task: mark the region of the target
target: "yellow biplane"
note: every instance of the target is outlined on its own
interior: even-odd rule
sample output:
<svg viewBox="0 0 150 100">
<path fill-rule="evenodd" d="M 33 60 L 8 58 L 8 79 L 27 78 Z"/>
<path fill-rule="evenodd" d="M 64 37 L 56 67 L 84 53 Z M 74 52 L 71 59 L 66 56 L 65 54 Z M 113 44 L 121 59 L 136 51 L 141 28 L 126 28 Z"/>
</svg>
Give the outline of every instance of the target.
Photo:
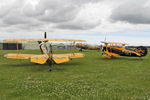
<svg viewBox="0 0 150 100">
<path fill-rule="evenodd" d="M 140 46 L 134 49 L 128 48 L 125 46 L 128 44 L 124 43 L 112 42 L 101 42 L 105 44 L 102 46 L 102 55 L 105 54 L 103 57 L 104 58 L 115 58 L 117 56 L 121 56 L 136 57 L 142 57 L 147 55 L 148 51 L 146 47 Z"/>
<path fill-rule="evenodd" d="M 12 53 L 6 54 L 4 56 L 5 58 L 20 59 L 27 59 L 31 62 L 39 64 L 45 64 L 46 62 L 48 63 L 50 67 L 49 71 L 52 71 L 52 64 L 55 63 L 53 64 L 58 64 L 70 61 L 73 58 L 81 58 L 85 56 L 84 54 L 80 53 L 75 53 L 75 42 L 86 42 L 83 40 L 67 39 L 50 39 L 46 38 L 46 33 L 45 31 L 44 39 L 7 39 L 4 41 L 9 42 L 16 42 L 27 41 L 31 42 L 29 41 L 37 41 L 39 44 L 40 49 L 42 54 L 24 54 L 18 53 L 18 44 L 17 47 L 17 52 L 16 54 Z M 51 43 L 49 47 L 48 47 L 44 44 L 49 41 L 54 41 L 63 42 L 67 41 L 68 42 L 73 42 L 73 53 L 63 54 L 53 54 L 52 49 L 52 45 Z"/>
</svg>

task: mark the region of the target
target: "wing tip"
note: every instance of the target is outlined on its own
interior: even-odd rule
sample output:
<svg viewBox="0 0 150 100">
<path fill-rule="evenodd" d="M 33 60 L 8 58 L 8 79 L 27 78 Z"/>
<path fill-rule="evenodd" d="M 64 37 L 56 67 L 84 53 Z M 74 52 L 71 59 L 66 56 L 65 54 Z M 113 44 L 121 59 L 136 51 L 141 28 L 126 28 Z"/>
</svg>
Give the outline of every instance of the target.
<svg viewBox="0 0 150 100">
<path fill-rule="evenodd" d="M 83 57 L 85 57 L 85 54 L 83 54 Z"/>
<path fill-rule="evenodd" d="M 8 54 L 6 54 L 5 53 L 4 58 L 7 58 L 8 56 Z"/>
<path fill-rule="evenodd" d="M 73 60 L 71 58 L 71 57 L 68 56 L 69 61 Z"/>
</svg>

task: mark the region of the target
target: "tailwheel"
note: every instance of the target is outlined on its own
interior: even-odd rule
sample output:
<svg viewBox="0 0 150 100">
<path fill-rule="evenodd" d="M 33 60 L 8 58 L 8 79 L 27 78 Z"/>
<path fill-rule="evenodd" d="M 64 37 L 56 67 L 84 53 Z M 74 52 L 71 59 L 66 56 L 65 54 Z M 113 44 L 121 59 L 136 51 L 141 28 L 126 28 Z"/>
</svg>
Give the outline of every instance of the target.
<svg viewBox="0 0 150 100">
<path fill-rule="evenodd" d="M 49 70 L 51 73 L 52 69 L 52 60 L 51 62 L 49 58 L 47 61 L 47 62 L 50 67 Z"/>
</svg>

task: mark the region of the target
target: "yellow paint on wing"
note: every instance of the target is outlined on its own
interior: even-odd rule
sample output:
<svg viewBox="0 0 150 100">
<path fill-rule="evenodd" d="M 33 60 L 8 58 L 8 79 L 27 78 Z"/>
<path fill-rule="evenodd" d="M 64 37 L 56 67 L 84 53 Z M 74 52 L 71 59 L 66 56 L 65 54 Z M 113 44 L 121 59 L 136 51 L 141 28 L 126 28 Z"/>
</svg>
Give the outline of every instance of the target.
<svg viewBox="0 0 150 100">
<path fill-rule="evenodd" d="M 118 56 L 118 54 L 114 53 L 113 53 L 106 51 L 105 53 L 110 56 Z"/>
<path fill-rule="evenodd" d="M 35 63 L 42 64 L 46 63 L 46 62 L 48 58 L 48 56 L 44 55 L 35 55 L 37 56 L 33 56 L 29 58 L 29 61 Z"/>
<path fill-rule="evenodd" d="M 70 61 L 71 60 L 69 56 L 57 55 L 53 55 L 53 61 L 57 64 L 58 64 Z"/>
<path fill-rule="evenodd" d="M 58 55 L 65 56 L 69 56 L 71 58 L 81 58 L 85 56 L 84 54 L 80 53 L 73 53 L 75 54 L 71 53 L 67 53 L 69 54 L 54 54 L 55 57 L 55 55 L 58 56 Z"/>
<path fill-rule="evenodd" d="M 5 59 L 6 58 L 19 59 L 27 59 L 32 56 L 36 56 L 33 54 L 19 54 L 12 53 L 4 55 Z"/>
</svg>

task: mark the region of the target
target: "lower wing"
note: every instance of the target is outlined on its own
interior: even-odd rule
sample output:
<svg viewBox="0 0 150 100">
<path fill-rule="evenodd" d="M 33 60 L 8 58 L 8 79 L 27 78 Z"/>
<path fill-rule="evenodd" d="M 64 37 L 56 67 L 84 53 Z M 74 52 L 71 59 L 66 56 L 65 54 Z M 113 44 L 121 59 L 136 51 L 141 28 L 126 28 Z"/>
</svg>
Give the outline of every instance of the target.
<svg viewBox="0 0 150 100">
<path fill-rule="evenodd" d="M 107 51 L 105 52 L 104 53 L 110 56 L 118 56 L 118 54 L 112 53 Z"/>
<path fill-rule="evenodd" d="M 66 54 L 54 54 L 53 56 L 57 55 L 62 56 L 69 56 L 71 58 L 81 58 L 85 56 L 83 53 L 70 53 Z"/>
<path fill-rule="evenodd" d="M 49 57 L 45 54 L 41 55 L 36 55 L 29 57 L 29 61 L 35 63 L 41 64 L 45 64 Z"/>
<path fill-rule="evenodd" d="M 57 64 L 58 64 L 70 61 L 71 59 L 69 56 L 65 55 L 58 54 L 54 54 L 52 60 L 53 58 L 53 61 Z"/>
<path fill-rule="evenodd" d="M 45 62 L 47 61 L 49 57 L 45 54 L 40 55 L 32 54 L 8 54 L 4 55 L 5 58 L 20 59 L 27 59 L 31 62 L 41 64 L 47 63 Z M 70 54 L 53 54 L 53 61 L 57 64 L 67 62 L 71 60 L 71 58 L 81 58 L 85 56 L 84 54 L 80 53 L 73 53 L 75 54 L 72 53 Z"/>
<path fill-rule="evenodd" d="M 4 57 L 6 58 L 19 59 L 30 59 L 28 58 L 35 55 L 33 54 L 21 54 L 9 53 L 10 54 L 5 54 Z"/>
<path fill-rule="evenodd" d="M 43 55 L 27 54 L 7 54 L 3 56 L 6 58 L 19 59 L 27 59 L 31 62 L 41 64 L 47 63 L 46 62 L 49 57 L 48 56 L 43 54 Z"/>
</svg>

